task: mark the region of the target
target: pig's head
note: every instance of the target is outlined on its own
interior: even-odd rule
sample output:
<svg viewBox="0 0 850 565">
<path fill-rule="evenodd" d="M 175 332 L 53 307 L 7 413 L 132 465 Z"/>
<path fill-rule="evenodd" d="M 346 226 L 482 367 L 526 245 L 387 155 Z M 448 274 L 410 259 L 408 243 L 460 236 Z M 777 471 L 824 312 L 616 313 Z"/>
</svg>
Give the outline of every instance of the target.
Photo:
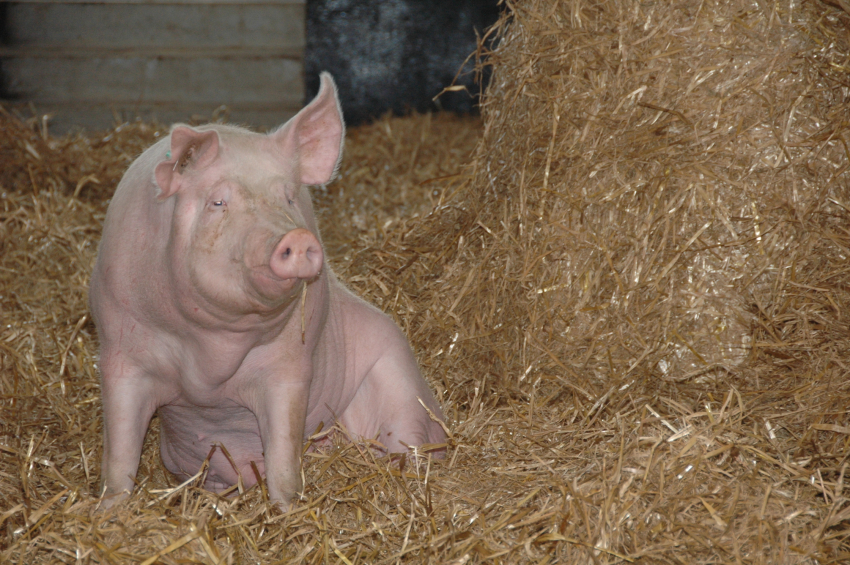
<svg viewBox="0 0 850 565">
<path fill-rule="evenodd" d="M 287 123 L 268 135 L 258 134 L 238 127 L 211 125 L 194 128 L 180 125 L 171 129 L 170 144 L 160 148 L 162 161 L 154 167 L 160 205 L 174 205 L 168 253 L 178 288 L 188 288 L 192 300 L 200 303 L 203 308 L 228 318 L 253 313 L 274 312 L 289 304 L 302 288 L 302 282 L 308 282 L 320 275 L 325 260 L 307 186 L 328 183 L 334 175 L 341 157 L 344 127 L 334 84 L 329 74 L 322 73 L 320 91 L 314 100 Z"/>
</svg>

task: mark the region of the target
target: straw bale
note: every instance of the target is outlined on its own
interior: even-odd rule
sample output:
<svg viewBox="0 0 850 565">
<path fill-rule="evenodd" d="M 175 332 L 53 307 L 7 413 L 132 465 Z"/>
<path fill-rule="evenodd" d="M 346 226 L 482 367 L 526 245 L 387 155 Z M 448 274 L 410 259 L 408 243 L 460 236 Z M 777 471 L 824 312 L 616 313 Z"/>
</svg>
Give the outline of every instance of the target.
<svg viewBox="0 0 850 565">
<path fill-rule="evenodd" d="M 97 338 L 87 312 L 86 287 L 108 199 L 127 163 L 165 130 L 157 124 L 126 124 L 104 133 L 54 139 L 38 120 L 25 121 L 0 113 L 0 562 L 21 563 L 741 563 L 843 563 L 850 557 L 850 508 L 844 487 L 850 449 L 850 327 L 848 137 L 850 82 L 850 15 L 842 2 L 528 1 L 514 4 L 492 31 L 495 48 L 481 61 L 494 69 L 480 121 L 437 115 L 390 117 L 348 132 L 341 179 L 313 194 L 330 262 L 353 289 L 393 315 L 409 336 L 424 372 L 446 410 L 451 445 L 446 460 L 376 459 L 368 448 L 336 434 L 330 444 L 304 453 L 305 497 L 286 514 L 267 505 L 262 486 L 221 496 L 201 489 L 202 477 L 180 485 L 159 462 L 156 419 L 147 436 L 135 493 L 125 505 L 98 512 L 101 412 L 97 371 Z"/>
<path fill-rule="evenodd" d="M 800 269 L 822 237 L 814 232 L 846 214 L 848 82 L 846 14 L 817 3 L 690 2 L 646 3 L 616 0 L 608 2 L 527 2 L 513 6 L 514 16 L 490 62 L 496 76 L 483 107 L 486 126 L 470 191 L 463 196 L 475 221 L 475 238 L 501 237 L 506 239 L 499 267 L 484 270 L 505 273 L 508 280 L 491 284 L 497 296 L 507 284 L 514 308 L 528 323 L 513 325 L 511 341 L 541 342 L 542 335 L 521 335 L 536 323 L 572 351 L 567 357 L 602 376 L 613 362 L 624 378 L 640 365 L 664 378 L 687 378 L 736 367 L 751 354 L 752 325 L 785 303 L 792 284 L 809 284 L 810 269 Z"/>
</svg>

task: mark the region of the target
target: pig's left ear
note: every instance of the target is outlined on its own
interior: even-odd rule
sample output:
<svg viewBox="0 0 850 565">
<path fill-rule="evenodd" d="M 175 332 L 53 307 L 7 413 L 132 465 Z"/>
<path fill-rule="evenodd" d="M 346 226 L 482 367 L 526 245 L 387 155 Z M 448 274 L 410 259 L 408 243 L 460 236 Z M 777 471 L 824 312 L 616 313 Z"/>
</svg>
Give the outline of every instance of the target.
<svg viewBox="0 0 850 565">
<path fill-rule="evenodd" d="M 299 167 L 301 184 L 318 185 L 327 183 L 334 177 L 341 158 L 344 138 L 344 126 L 334 81 L 329 73 L 323 72 L 320 76 L 320 89 L 313 101 L 272 135 L 282 149 L 285 159 L 296 157 Z"/>
<path fill-rule="evenodd" d="M 157 165 L 155 171 L 155 180 L 160 190 L 159 199 L 165 199 L 176 193 L 182 184 L 185 172 L 190 169 L 201 168 L 211 164 L 218 154 L 219 148 L 219 136 L 215 130 L 200 131 L 190 127 L 181 125 L 173 128 L 170 135 L 170 149 L 166 155 L 166 159 Z"/>
</svg>

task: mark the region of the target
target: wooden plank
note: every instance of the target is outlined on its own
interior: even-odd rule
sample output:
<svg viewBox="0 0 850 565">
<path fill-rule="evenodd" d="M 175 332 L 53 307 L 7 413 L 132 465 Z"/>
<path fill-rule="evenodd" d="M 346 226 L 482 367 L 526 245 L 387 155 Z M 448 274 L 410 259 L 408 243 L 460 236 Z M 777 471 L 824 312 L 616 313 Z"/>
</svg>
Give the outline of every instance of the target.
<svg viewBox="0 0 850 565">
<path fill-rule="evenodd" d="M 199 103 L 223 104 L 248 103 L 270 104 L 283 101 L 289 104 L 300 104 L 303 99 L 303 66 L 301 62 L 282 58 L 261 58 L 226 60 L 210 58 L 172 59 L 151 59 L 139 57 L 100 57 L 81 59 L 46 58 L 42 59 L 20 58 L 5 59 L 4 64 L 8 90 L 18 96 L 40 103 L 55 103 L 92 100 L 108 100 L 116 102 Z"/>
<path fill-rule="evenodd" d="M 244 5 L 287 4 L 304 4 L 306 0 L 197 0 L 14 0 L 14 3 L 27 4 L 90 4 L 94 3 L 103 4 L 144 4 L 148 5 L 169 4 L 221 4 Z"/>
<path fill-rule="evenodd" d="M 225 60 L 236 59 L 281 58 L 299 61 L 303 60 L 303 48 L 256 48 L 228 47 L 192 48 L 130 47 L 113 49 L 96 46 L 72 47 L 53 45 L 34 45 L 32 46 L 16 47 L 0 46 L 0 58 L 82 59 L 89 58 L 119 57 L 166 58 L 189 59 L 194 58 L 212 58 Z"/>
<path fill-rule="evenodd" d="M 82 129 L 92 131 L 109 129 L 121 123 L 141 119 L 148 122 L 153 121 L 168 125 L 175 123 L 205 123 L 215 120 L 213 114 L 218 110 L 218 115 L 226 115 L 228 123 L 246 125 L 252 129 L 265 130 L 271 129 L 283 123 L 295 114 L 300 108 L 290 108 L 284 105 L 276 108 L 228 107 L 224 110 L 210 105 L 179 105 L 169 104 L 161 107 L 147 105 L 123 106 L 105 103 L 64 103 L 60 105 L 42 104 L 34 106 L 39 116 L 49 115 L 49 131 L 54 134 L 61 134 Z M 16 109 L 24 115 L 30 115 L 31 107 L 27 104 L 3 103 L 8 108 Z"/>
<path fill-rule="evenodd" d="M 6 11 L 6 46 L 59 46 L 67 48 L 101 47 L 111 49 L 195 49 L 212 48 L 277 49 L 293 52 L 302 51 L 305 44 L 305 6 L 300 3 L 183 3 L 156 4 L 144 3 L 31 3 L 9 2 Z"/>
<path fill-rule="evenodd" d="M 102 129 L 135 117 L 167 123 L 209 120 L 216 109 L 225 106 L 229 121 L 261 127 L 274 127 L 292 116 L 302 106 L 304 94 L 303 61 L 305 42 L 305 7 L 302 1 L 158 1 L 19 1 L 6 3 L 6 44 L 0 47 L 5 94 L 12 99 L 10 106 L 19 108 L 34 107 L 39 114 L 51 114 L 51 131 L 60 134 L 75 128 Z"/>
</svg>

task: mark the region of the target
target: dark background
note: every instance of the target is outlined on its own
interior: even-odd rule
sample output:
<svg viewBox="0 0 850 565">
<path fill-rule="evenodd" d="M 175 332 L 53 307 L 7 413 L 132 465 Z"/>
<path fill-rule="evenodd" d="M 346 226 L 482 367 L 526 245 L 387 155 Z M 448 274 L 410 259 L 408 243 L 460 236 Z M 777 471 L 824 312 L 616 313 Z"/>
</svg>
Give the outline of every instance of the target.
<svg viewBox="0 0 850 565">
<path fill-rule="evenodd" d="M 355 126 L 390 111 L 400 116 L 412 110 L 422 112 L 441 109 L 462 113 L 474 112 L 481 85 L 475 84 L 474 57 L 463 63 L 477 48 L 476 31 L 481 37 L 498 18 L 500 8 L 495 0 L 308 0 L 306 15 L 305 96 L 307 102 L 318 92 L 319 74 L 323 69 L 332 73 L 338 85 L 346 122 Z M 467 86 L 468 91 L 446 92 L 435 102 L 431 100 L 451 84 L 463 65 L 463 69 L 455 84 Z"/>
</svg>

